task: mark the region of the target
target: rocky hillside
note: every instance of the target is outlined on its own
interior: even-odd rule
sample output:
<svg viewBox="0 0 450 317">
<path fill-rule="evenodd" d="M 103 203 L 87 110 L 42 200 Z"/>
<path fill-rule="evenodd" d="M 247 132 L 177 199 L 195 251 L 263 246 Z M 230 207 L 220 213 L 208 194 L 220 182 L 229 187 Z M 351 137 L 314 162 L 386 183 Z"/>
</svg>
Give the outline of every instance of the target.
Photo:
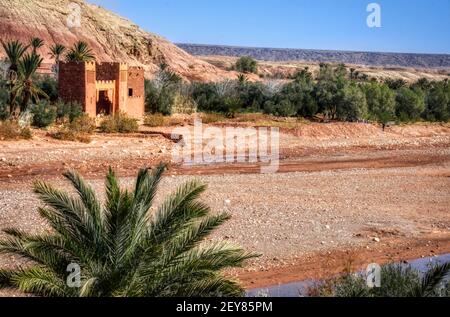
<svg viewBox="0 0 450 317">
<path fill-rule="evenodd" d="M 137 66 L 144 66 L 149 77 L 156 72 L 160 63 L 165 62 L 177 73 L 187 80 L 216 81 L 225 78 L 235 78 L 236 74 L 219 69 L 208 63 L 192 56 L 163 38 L 154 34 L 146 32 L 130 21 L 100 7 L 95 5 L 89 4 L 82 0 L 0 0 L 0 39 L 19 39 L 24 42 L 28 42 L 31 37 L 41 37 L 47 45 L 38 51 L 46 58 L 45 63 L 51 64 L 48 54 L 49 47 L 56 42 L 68 46 L 79 40 L 87 41 L 95 53 L 98 61 L 104 62 L 113 61 L 125 62 Z M 67 23 L 71 3 L 77 3 L 81 8 L 81 27 L 69 28 Z M 4 58 L 4 52 L 0 48 L 0 58 Z"/>
<path fill-rule="evenodd" d="M 450 68 L 450 54 L 415 54 L 393 53 L 361 52 L 313 50 L 291 49 L 258 48 L 227 46 L 211 45 L 183 44 L 176 44 L 180 47 L 193 55 L 210 56 L 229 56 L 233 57 L 242 56 L 251 56 L 256 59 L 266 61 L 284 62 L 289 61 L 320 62 L 335 62 L 360 65 L 388 67 L 409 67 L 432 68 Z"/>
</svg>

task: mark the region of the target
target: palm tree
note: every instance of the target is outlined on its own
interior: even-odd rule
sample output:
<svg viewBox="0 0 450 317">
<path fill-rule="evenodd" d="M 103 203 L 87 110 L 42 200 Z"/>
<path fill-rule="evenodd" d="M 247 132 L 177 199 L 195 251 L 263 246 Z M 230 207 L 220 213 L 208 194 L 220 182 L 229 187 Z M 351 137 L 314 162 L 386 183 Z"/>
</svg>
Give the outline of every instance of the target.
<svg viewBox="0 0 450 317">
<path fill-rule="evenodd" d="M 40 56 L 34 53 L 26 54 L 19 62 L 19 67 L 18 71 L 19 75 L 19 79 L 17 84 L 14 88 L 17 94 L 22 94 L 22 100 L 21 104 L 20 111 L 25 111 L 31 99 L 39 100 L 39 96 L 49 97 L 41 89 L 33 84 L 33 77 L 40 66 L 43 60 Z"/>
<path fill-rule="evenodd" d="M 7 56 L 7 59 L 9 63 L 8 73 L 9 89 L 10 93 L 9 100 L 9 111 L 12 115 L 16 107 L 16 97 L 17 95 L 14 89 L 17 81 L 19 63 L 22 57 L 28 48 L 18 41 L 11 41 L 6 43 L 1 40 L 1 42 Z"/>
<path fill-rule="evenodd" d="M 166 296 L 238 296 L 244 293 L 238 283 L 221 275 L 220 271 L 225 268 L 241 266 L 246 260 L 257 256 L 227 242 L 203 242 L 212 232 L 231 217 L 226 213 L 211 215 L 209 207 L 198 201 L 198 197 L 205 190 L 205 186 L 194 181 L 185 184 L 165 200 L 159 208 L 152 208 L 155 195 L 165 167 L 161 164 L 152 173 L 147 169 L 140 170 L 133 191 L 121 188 L 114 172 L 110 169 L 106 179 L 106 201 L 102 206 L 94 192 L 77 173 L 72 171 L 64 174 L 76 190 L 78 197 L 74 197 L 43 182 L 35 183 L 34 190 L 46 207 L 39 208 L 40 215 L 47 220 L 53 229 L 52 233 L 33 235 L 14 229 L 4 230 L 10 237 L 0 242 L 0 252 L 19 255 L 37 264 L 12 270 L 0 269 L 0 287 L 12 287 L 24 292 L 44 296 L 87 296 L 91 297 L 112 296 L 141 297 Z M 68 286 L 68 267 L 73 268 L 79 266 L 80 280 Z"/>
<path fill-rule="evenodd" d="M 61 61 L 61 57 L 66 49 L 66 48 L 64 45 L 55 43 L 50 49 L 50 55 L 55 61 L 55 73 L 58 74 L 59 72 L 59 62 Z"/>
<path fill-rule="evenodd" d="M 80 41 L 74 44 L 74 45 L 69 51 L 65 59 L 69 62 L 86 62 L 95 60 L 95 57 L 92 51 L 89 47 L 87 43 L 82 41 Z"/>
<path fill-rule="evenodd" d="M 41 48 L 44 44 L 44 41 L 41 39 L 36 37 L 31 39 L 30 44 L 32 48 L 34 54 L 37 54 L 37 49 Z"/>
</svg>

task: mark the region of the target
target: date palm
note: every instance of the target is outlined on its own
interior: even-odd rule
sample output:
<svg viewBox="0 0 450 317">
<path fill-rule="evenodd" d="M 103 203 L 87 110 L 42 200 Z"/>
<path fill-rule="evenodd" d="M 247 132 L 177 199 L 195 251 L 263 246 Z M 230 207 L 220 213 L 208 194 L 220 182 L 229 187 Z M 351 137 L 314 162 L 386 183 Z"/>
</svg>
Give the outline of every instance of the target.
<svg viewBox="0 0 450 317">
<path fill-rule="evenodd" d="M 222 269 L 240 266 L 255 255 L 227 242 L 208 242 L 204 241 L 215 229 L 230 218 L 228 213 L 211 214 L 209 207 L 198 201 L 199 195 L 205 190 L 205 186 L 195 181 L 184 184 L 157 208 L 153 208 L 154 198 L 165 167 L 161 165 L 152 172 L 146 169 L 140 170 L 133 191 L 121 188 L 111 168 L 106 178 L 106 201 L 101 205 L 94 192 L 77 173 L 68 171 L 65 175 L 77 192 L 78 197 L 74 197 L 43 182 L 35 183 L 34 190 L 46 206 L 38 210 L 51 226 L 54 232 L 37 235 L 31 235 L 15 229 L 4 230 L 10 237 L 0 242 L 0 252 L 19 255 L 37 264 L 12 270 L 0 270 L 0 287 L 14 287 L 24 292 L 44 296 L 87 296 L 91 297 L 110 296 L 150 297 L 157 296 L 237 296 L 243 294 L 243 289 L 233 280 L 224 277 L 219 273 Z M 67 269 L 70 264 L 79 265 L 81 278 L 78 288 L 66 283 L 68 275 Z"/>
<path fill-rule="evenodd" d="M 40 96 L 48 97 L 42 90 L 33 83 L 33 77 L 40 66 L 43 60 L 40 56 L 34 53 L 26 54 L 19 62 L 18 72 L 19 76 L 18 81 L 14 89 L 16 93 L 22 95 L 22 100 L 20 110 L 25 111 L 27 107 L 29 102 L 33 99 L 38 100 Z"/>
<path fill-rule="evenodd" d="M 95 60 L 95 57 L 92 51 L 89 47 L 87 43 L 82 41 L 80 41 L 74 44 L 74 45 L 69 51 L 65 59 L 69 62 L 86 62 Z"/>
<path fill-rule="evenodd" d="M 59 72 L 59 64 L 61 60 L 61 56 L 62 56 L 66 49 L 66 48 L 64 45 L 55 43 L 50 49 L 50 57 L 54 59 L 55 61 L 55 67 L 54 69 L 56 74 L 60 73 Z"/>
<path fill-rule="evenodd" d="M 32 48 L 34 54 L 37 54 L 37 49 L 43 47 L 44 43 L 45 42 L 41 39 L 36 37 L 31 39 L 30 44 Z"/>
<path fill-rule="evenodd" d="M 2 45 L 6 54 L 9 65 L 8 71 L 9 91 L 9 111 L 12 115 L 16 107 L 16 99 L 17 95 L 15 89 L 14 89 L 17 82 L 19 63 L 22 57 L 25 53 L 28 48 L 29 47 L 22 44 L 22 43 L 16 40 L 16 41 L 5 42 L 1 40 Z"/>
</svg>

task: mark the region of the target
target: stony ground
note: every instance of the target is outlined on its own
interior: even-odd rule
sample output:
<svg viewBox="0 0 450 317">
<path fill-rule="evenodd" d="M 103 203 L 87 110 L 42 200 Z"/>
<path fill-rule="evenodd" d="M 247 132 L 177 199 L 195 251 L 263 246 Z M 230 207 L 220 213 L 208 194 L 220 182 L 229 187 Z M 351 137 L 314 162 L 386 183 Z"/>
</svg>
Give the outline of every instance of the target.
<svg viewBox="0 0 450 317">
<path fill-rule="evenodd" d="M 261 286 L 287 279 L 294 280 L 303 277 L 301 262 L 310 258 L 310 278 L 329 273 L 319 271 L 320 264 L 324 259 L 324 254 L 342 262 L 341 251 L 363 256 L 362 263 L 369 261 L 371 251 L 384 255 L 383 261 L 389 260 L 385 255 L 393 254 L 395 258 L 418 257 L 450 252 L 450 144 L 446 130 L 425 128 L 426 132 L 406 127 L 396 133 L 402 135 L 398 139 L 383 135 L 316 139 L 316 148 L 312 136 L 299 137 L 291 133 L 281 143 L 291 146 L 292 154 L 282 161 L 281 173 L 264 175 L 247 166 L 171 168 L 162 183 L 157 199 L 157 203 L 178 185 L 194 176 L 208 184 L 208 190 L 202 198 L 216 211 L 227 210 L 233 215 L 233 219 L 217 232 L 213 238 L 233 240 L 250 250 L 264 254 L 261 258 L 254 261 L 243 271 L 235 272 L 249 285 Z M 1 143 L 0 164 L 0 229 L 15 227 L 34 232 L 47 231 L 47 226 L 38 216 L 36 209 L 38 202 L 31 193 L 31 181 L 43 178 L 63 187 L 68 185 L 56 176 L 67 167 L 79 167 L 99 193 L 103 193 L 103 175 L 108 164 L 119 165 L 123 184 L 131 186 L 135 168 L 144 164 L 150 165 L 170 157 L 171 142 L 163 137 L 137 137 L 95 136 L 93 144 L 55 143 L 42 136 L 32 141 Z M 13 266 L 19 263 L 17 258 L 1 255 L 0 267 Z M 268 280 L 260 274 L 277 273 Z M 56 166 L 58 173 L 52 171 Z"/>
</svg>

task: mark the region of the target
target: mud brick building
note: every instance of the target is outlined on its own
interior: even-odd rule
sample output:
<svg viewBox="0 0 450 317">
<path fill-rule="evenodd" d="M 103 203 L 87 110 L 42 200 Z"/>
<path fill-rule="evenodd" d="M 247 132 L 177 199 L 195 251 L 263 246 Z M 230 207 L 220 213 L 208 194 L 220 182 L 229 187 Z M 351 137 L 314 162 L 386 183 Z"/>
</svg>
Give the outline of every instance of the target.
<svg viewBox="0 0 450 317">
<path fill-rule="evenodd" d="M 144 84 L 144 70 L 140 67 L 131 67 L 123 63 L 106 63 L 84 62 L 59 63 L 59 95 L 62 100 L 68 102 L 78 102 L 83 106 L 83 110 L 92 117 L 102 114 L 108 115 L 123 112 L 134 118 L 141 119 L 144 114 L 145 89 Z"/>
</svg>

